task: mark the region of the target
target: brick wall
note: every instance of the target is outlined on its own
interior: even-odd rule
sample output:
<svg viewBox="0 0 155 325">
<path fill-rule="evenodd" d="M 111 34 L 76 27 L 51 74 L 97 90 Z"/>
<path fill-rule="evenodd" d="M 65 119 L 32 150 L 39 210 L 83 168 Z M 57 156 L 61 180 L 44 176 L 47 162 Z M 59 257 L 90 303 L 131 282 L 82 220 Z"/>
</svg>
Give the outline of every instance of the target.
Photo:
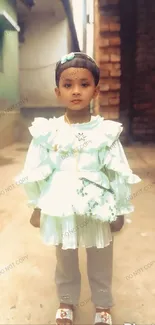
<svg viewBox="0 0 155 325">
<path fill-rule="evenodd" d="M 101 114 L 107 119 L 118 120 L 122 122 L 124 127 L 123 138 L 128 142 L 133 140 L 148 141 L 155 141 L 155 0 L 95 0 L 95 58 L 101 70 L 100 94 L 95 106 L 95 112 Z"/>
<path fill-rule="evenodd" d="M 120 84 L 121 68 L 120 63 L 121 59 L 120 40 L 120 15 L 119 0 L 96 0 L 95 3 L 95 58 L 100 68 L 101 73 L 100 88 L 100 95 L 98 100 L 96 103 L 96 110 L 107 119 L 112 119 L 114 120 L 119 118 L 120 104 Z"/>
<path fill-rule="evenodd" d="M 137 0 L 137 21 L 136 44 L 135 69 L 134 83 L 133 94 L 133 111 L 132 128 L 133 138 L 141 140 L 150 141 L 155 140 L 155 0 Z"/>
</svg>

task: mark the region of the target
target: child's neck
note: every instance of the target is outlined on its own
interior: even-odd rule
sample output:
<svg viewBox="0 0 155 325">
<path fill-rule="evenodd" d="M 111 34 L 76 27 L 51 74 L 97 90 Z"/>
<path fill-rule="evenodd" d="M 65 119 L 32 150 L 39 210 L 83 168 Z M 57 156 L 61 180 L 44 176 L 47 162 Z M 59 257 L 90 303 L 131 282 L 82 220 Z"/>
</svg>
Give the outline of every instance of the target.
<svg viewBox="0 0 155 325">
<path fill-rule="evenodd" d="M 85 109 L 77 111 L 69 110 L 67 109 L 65 114 L 66 118 L 66 122 L 70 123 L 71 124 L 78 123 L 82 123 L 89 122 L 91 119 L 91 115 L 88 109 L 88 107 L 85 111 Z"/>
</svg>

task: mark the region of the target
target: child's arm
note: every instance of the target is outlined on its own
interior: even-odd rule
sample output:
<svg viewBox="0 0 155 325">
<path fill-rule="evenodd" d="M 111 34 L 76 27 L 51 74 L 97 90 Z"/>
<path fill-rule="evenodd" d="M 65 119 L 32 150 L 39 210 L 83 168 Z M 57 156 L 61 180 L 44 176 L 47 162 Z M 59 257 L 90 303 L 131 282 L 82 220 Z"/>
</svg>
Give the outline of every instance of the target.
<svg viewBox="0 0 155 325">
<path fill-rule="evenodd" d="M 119 217 L 118 215 L 116 221 L 114 221 L 110 223 L 110 227 L 112 232 L 116 232 L 121 230 L 124 224 L 124 215 L 120 215 Z"/>
<path fill-rule="evenodd" d="M 32 225 L 37 228 L 41 227 L 40 226 L 40 222 L 41 210 L 37 208 L 35 208 L 31 216 L 30 221 L 31 225 Z"/>
</svg>

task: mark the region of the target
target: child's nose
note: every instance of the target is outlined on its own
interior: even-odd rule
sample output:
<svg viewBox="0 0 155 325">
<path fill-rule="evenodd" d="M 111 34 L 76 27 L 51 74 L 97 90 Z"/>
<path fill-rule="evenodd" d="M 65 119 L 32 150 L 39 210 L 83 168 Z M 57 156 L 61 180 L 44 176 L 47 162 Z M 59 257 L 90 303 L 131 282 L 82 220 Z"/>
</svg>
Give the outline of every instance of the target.
<svg viewBox="0 0 155 325">
<path fill-rule="evenodd" d="M 75 95 L 80 94 L 80 90 L 78 86 L 75 86 L 73 89 L 73 95 Z"/>
</svg>

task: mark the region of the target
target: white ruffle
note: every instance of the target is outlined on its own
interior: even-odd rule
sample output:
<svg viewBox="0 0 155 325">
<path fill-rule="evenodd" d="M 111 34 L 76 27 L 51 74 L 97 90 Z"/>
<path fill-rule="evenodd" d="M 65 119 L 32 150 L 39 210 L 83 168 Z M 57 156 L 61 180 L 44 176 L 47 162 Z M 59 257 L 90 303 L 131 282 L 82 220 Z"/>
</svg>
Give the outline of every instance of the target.
<svg viewBox="0 0 155 325">
<path fill-rule="evenodd" d="M 31 182 L 35 182 L 39 181 L 44 180 L 48 177 L 51 176 L 54 168 L 53 163 L 50 158 L 46 148 L 45 148 L 41 146 L 35 142 L 35 139 L 32 139 L 31 143 L 28 150 L 23 170 L 20 174 L 16 176 L 15 181 L 18 183 L 26 184 Z"/>
<path fill-rule="evenodd" d="M 98 221 L 91 218 L 88 218 L 84 216 L 80 216 L 76 217 L 74 216 L 66 218 L 60 219 L 42 214 L 41 219 L 40 231 L 43 241 L 47 245 L 57 245 L 62 244 L 62 249 L 75 249 L 78 247 L 84 247 L 88 248 L 94 246 L 98 248 L 102 248 L 108 246 L 112 240 L 112 236 L 109 224 L 110 223 Z"/>
<path fill-rule="evenodd" d="M 133 174 L 132 170 L 130 168 L 127 160 L 122 146 L 119 140 L 117 140 L 112 148 L 107 153 L 107 154 L 103 160 L 103 163 L 104 171 L 106 171 L 110 181 L 111 188 L 112 188 L 116 198 L 117 204 L 117 215 L 121 215 L 128 214 L 132 213 L 134 211 L 134 207 L 133 206 L 128 199 L 129 196 L 130 198 L 131 192 L 131 185 L 140 182 L 141 180 L 137 175 Z"/>
<path fill-rule="evenodd" d="M 38 117 L 40 118 L 35 118 L 33 122 L 32 121 L 32 126 L 28 128 L 30 132 L 30 134 L 34 137 L 32 138 L 37 138 L 41 136 L 46 136 L 51 132 L 53 132 L 52 125 L 53 127 L 53 119 L 49 119 Z"/>
<path fill-rule="evenodd" d="M 92 116 L 91 121 L 87 123 L 83 123 L 81 124 L 77 123 L 71 126 L 64 122 L 64 120 L 62 117 L 60 118 L 47 119 L 43 118 L 35 118 L 29 130 L 31 134 L 36 141 L 36 143 L 43 145 L 47 148 L 53 149 L 57 145 L 57 151 L 63 150 L 63 152 L 67 152 L 73 149 L 77 149 L 78 141 L 75 141 L 75 133 L 78 127 L 82 132 L 84 129 L 88 138 L 88 142 L 85 148 L 85 152 L 91 151 L 91 152 L 97 149 L 105 148 L 106 147 L 110 147 L 114 141 L 119 138 L 120 133 L 122 132 L 123 128 L 121 123 L 112 121 L 107 121 L 109 120 L 104 121 L 104 118 L 99 116 Z"/>
<path fill-rule="evenodd" d="M 28 170 L 28 169 L 22 171 L 22 173 L 20 174 L 15 178 L 16 182 L 20 184 L 21 183 L 25 184 L 43 180 L 47 179 L 48 177 L 52 175 L 53 170 L 52 165 L 50 167 L 50 164 L 46 164 L 48 165 L 44 165 L 37 168 Z M 23 179 L 23 183 L 22 181 Z"/>
<path fill-rule="evenodd" d="M 36 118 L 29 129 L 33 138 L 28 151 L 23 171 L 19 176 L 22 180 L 25 179 L 24 184 L 29 199 L 29 203 L 32 207 L 36 205 L 42 209 L 41 233 L 44 241 L 48 244 L 58 245 L 62 243 L 64 249 L 71 248 L 76 248 L 81 245 L 87 247 L 97 246 L 99 248 L 107 246 L 111 240 L 111 234 L 109 226 L 109 222 L 115 221 L 118 215 L 133 213 L 134 208 L 130 203 L 128 199 L 131 194 L 131 184 L 139 183 L 140 179 L 137 175 L 134 175 L 128 164 L 124 151 L 119 141 L 119 137 L 123 129 L 122 124 L 117 122 L 110 121 L 106 121 L 100 116 L 92 116 L 91 121 L 86 123 L 70 125 L 64 122 L 64 117 L 51 119 Z M 62 232 L 71 230 L 71 228 L 76 227 L 81 218 L 85 218 L 91 220 L 91 226 L 81 228 L 70 234 L 67 238 L 62 238 Z M 76 159 L 73 152 L 79 148 L 78 164 L 79 170 L 77 175 L 76 168 Z M 92 182 L 83 186 L 81 182 L 80 177 Z M 86 142 L 86 146 L 82 145 Z"/>
</svg>

